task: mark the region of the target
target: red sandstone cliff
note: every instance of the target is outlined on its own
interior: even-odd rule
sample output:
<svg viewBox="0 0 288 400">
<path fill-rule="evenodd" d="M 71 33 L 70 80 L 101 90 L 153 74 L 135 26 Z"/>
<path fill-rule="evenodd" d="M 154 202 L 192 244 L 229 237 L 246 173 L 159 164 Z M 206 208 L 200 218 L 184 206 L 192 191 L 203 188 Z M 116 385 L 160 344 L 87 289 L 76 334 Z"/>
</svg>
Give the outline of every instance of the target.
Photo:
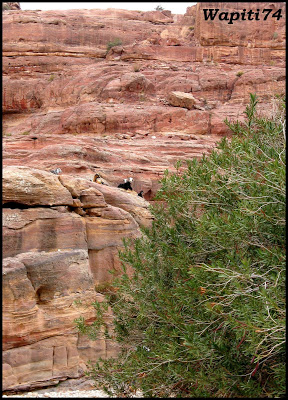
<svg viewBox="0 0 288 400">
<path fill-rule="evenodd" d="M 74 378 L 82 375 L 87 361 L 115 354 L 115 344 L 103 339 L 93 342 L 78 334 L 75 328 L 74 319 L 82 316 L 91 321 L 95 318 L 94 309 L 90 304 L 95 300 L 103 301 L 102 288 L 112 280 L 108 270 L 117 272 L 119 268 L 118 250 L 123 247 L 122 239 L 140 236 L 140 226 L 151 224 L 151 216 L 147 208 L 148 204 L 144 199 L 116 188 L 110 187 L 67 175 L 56 176 L 50 172 L 24 167 L 5 167 L 3 173 L 3 294 L 3 389 L 24 389 L 56 383 L 68 377 Z M 110 319 L 107 315 L 108 326 Z"/>
<path fill-rule="evenodd" d="M 204 21 L 203 8 L 217 8 L 228 11 L 268 7 L 266 3 L 200 3 L 187 9 L 186 15 L 173 15 L 167 11 L 144 12 L 116 10 L 22 11 L 16 8 L 3 12 L 3 101 L 4 227 L 3 324 L 5 389 L 38 386 L 81 375 L 86 359 L 112 354 L 113 348 L 103 340 L 93 344 L 77 334 L 72 320 L 80 315 L 93 319 L 92 307 L 85 308 L 85 300 L 103 296 L 93 286 L 107 282 L 109 269 L 119 269 L 118 251 L 123 237 L 140 235 L 139 225 L 151 222 L 146 201 L 115 188 L 123 177 L 133 176 L 135 191 L 144 190 L 146 200 L 153 198 L 165 169 L 172 169 L 176 160 L 200 156 L 211 149 L 222 135 L 228 134 L 223 118 L 240 118 L 252 91 L 259 95 L 261 109 L 268 112 L 269 99 L 275 94 L 285 93 L 285 7 L 283 2 L 268 4 L 274 10 L 282 9 L 282 19 L 269 18 L 265 21 L 236 21 L 230 25 L 223 21 Z M 100 172 L 111 187 L 90 182 L 95 172 Z M 64 173 L 57 177 L 46 171 L 59 166 Z M 117 38 L 120 45 L 107 49 Z"/>
<path fill-rule="evenodd" d="M 144 185 L 147 199 L 155 193 L 156 183 L 165 168 L 172 165 L 175 159 L 201 155 L 204 149 L 202 143 L 215 143 L 217 136 L 228 133 L 223 118 L 240 118 L 251 92 L 257 92 L 263 110 L 271 95 L 284 92 L 285 68 L 285 6 L 281 2 L 269 4 L 275 10 L 281 8 L 283 17 L 278 21 L 273 17 L 263 21 L 235 21 L 231 26 L 224 21 L 203 21 L 203 7 L 233 10 L 263 8 L 266 3 L 204 3 L 189 7 L 185 15 L 173 15 L 166 11 L 141 12 L 123 10 L 3 11 L 3 97 L 4 165 L 20 164 L 47 169 L 59 164 L 64 172 L 88 176 L 97 170 L 105 173 L 115 185 L 126 171 L 137 178 L 139 188 Z M 172 90 L 191 94 L 195 100 L 190 110 L 180 103 L 170 102 Z M 107 46 L 116 40 L 123 42 L 107 51 Z M 151 136 L 156 136 L 159 142 L 154 142 Z M 179 133 L 186 146 L 179 141 Z M 149 155 L 145 150 L 149 146 Z"/>
</svg>

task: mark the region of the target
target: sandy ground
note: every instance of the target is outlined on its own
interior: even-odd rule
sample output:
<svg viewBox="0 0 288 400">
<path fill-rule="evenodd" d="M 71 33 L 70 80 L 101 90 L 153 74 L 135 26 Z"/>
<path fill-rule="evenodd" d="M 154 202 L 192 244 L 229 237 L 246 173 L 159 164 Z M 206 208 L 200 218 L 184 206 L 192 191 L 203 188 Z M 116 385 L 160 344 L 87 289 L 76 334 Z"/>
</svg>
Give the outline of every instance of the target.
<svg viewBox="0 0 288 400">
<path fill-rule="evenodd" d="M 43 393 L 41 393 L 37 391 L 29 392 L 24 392 L 21 394 L 6 395 L 2 395 L 2 398 L 106 398 L 110 396 L 108 395 L 102 391 L 98 390 L 68 390 L 66 391 L 53 392 L 47 391 Z"/>
<path fill-rule="evenodd" d="M 42 389 L 33 390 L 25 392 L 10 393 L 6 392 L 2 396 L 2 398 L 20 398 L 24 397 L 29 398 L 111 398 L 111 396 L 107 395 L 104 391 L 95 389 L 93 384 L 93 380 L 84 377 L 76 379 L 69 379 L 61 383 L 56 386 L 52 386 Z M 140 392 L 132 397 L 139 398 L 143 397 Z"/>
</svg>

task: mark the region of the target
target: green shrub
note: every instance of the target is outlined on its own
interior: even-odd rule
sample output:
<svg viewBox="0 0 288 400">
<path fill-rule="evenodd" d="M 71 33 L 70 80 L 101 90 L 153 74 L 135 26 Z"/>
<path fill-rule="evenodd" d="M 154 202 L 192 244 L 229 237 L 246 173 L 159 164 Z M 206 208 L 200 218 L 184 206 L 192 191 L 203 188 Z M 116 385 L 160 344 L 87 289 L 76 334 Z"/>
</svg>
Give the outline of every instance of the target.
<svg viewBox="0 0 288 400">
<path fill-rule="evenodd" d="M 238 71 L 240 72 L 237 72 L 236 76 L 239 77 L 240 77 L 245 73 L 242 71 Z"/>
<path fill-rule="evenodd" d="M 246 122 L 226 122 L 234 134 L 231 139 L 223 138 L 209 156 L 187 161 L 187 167 L 181 172 L 181 162 L 176 163 L 176 173 L 166 172 L 157 196 L 159 203 L 151 209 L 155 217 L 152 228 L 143 230 L 143 236 L 133 242 L 125 241 L 125 249 L 121 254 L 123 265 L 123 275 L 114 280 L 115 291 L 103 304 L 95 303 L 97 319 L 91 328 L 81 318 L 77 322 L 79 330 L 96 338 L 109 304 L 113 308 L 115 333 L 109 336 L 106 329 L 106 337 L 117 340 L 122 345 L 122 353 L 117 357 L 91 364 L 89 375 L 95 379 L 96 386 L 121 396 L 131 397 L 136 389 L 140 389 L 145 397 L 283 397 L 285 392 L 285 168 L 284 101 L 272 118 L 260 117 L 255 110 L 258 99 L 252 93 L 250 103 L 246 108 Z M 127 265 L 133 266 L 133 276 L 129 276 L 126 272 Z"/>
<path fill-rule="evenodd" d="M 114 40 L 107 43 L 107 51 L 108 51 L 113 47 L 122 45 L 122 43 L 121 39 L 117 38 L 115 39 Z"/>
<path fill-rule="evenodd" d="M 277 39 L 278 37 L 278 33 L 276 32 L 274 32 L 272 38 L 273 39 Z"/>
</svg>

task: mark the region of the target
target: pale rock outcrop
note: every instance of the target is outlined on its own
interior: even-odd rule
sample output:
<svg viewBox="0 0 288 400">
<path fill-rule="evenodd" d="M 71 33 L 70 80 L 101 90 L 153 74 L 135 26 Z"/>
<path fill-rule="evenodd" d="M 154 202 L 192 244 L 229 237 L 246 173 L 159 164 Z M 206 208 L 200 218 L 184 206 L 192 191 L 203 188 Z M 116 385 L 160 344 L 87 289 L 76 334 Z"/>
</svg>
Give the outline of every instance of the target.
<svg viewBox="0 0 288 400">
<path fill-rule="evenodd" d="M 23 166 L 17 167 L 9 166 L 4 169 L 3 174 L 3 197 L 2 202 L 5 203 L 14 202 L 27 205 L 72 205 L 72 196 L 60 183 L 57 176 L 45 171 L 28 168 Z"/>
<path fill-rule="evenodd" d="M 194 108 L 195 108 L 196 99 L 195 98 L 191 93 L 187 93 L 178 91 L 174 91 L 169 94 L 168 100 L 170 105 L 177 107 L 181 107 L 186 108 L 190 110 Z"/>
</svg>

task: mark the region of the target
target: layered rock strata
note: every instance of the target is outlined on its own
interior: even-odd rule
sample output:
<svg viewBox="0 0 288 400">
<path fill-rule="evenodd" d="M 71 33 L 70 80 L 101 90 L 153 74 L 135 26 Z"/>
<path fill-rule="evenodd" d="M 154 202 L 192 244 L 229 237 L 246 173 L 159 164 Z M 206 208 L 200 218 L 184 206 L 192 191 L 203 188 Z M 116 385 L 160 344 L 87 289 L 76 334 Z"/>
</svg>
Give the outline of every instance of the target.
<svg viewBox="0 0 288 400">
<path fill-rule="evenodd" d="M 81 316 L 91 323 L 96 317 L 91 303 L 95 300 L 103 301 L 102 289 L 109 285 L 113 277 L 109 271 L 120 272 L 118 250 L 123 247 L 122 238 L 136 238 L 141 234 L 140 225 L 146 226 L 152 223 L 147 201 L 132 193 L 124 192 L 120 189 L 106 186 L 66 175 L 56 176 L 51 173 L 25 167 L 6 167 L 3 171 L 3 358 L 3 390 L 17 390 L 53 384 L 65 379 L 81 376 L 89 359 L 94 360 L 115 354 L 117 346 L 104 338 L 93 342 L 78 334 L 74 320 Z M 107 315 L 107 325 L 112 317 Z"/>
<path fill-rule="evenodd" d="M 203 8 L 229 12 L 267 8 L 267 3 L 214 3 L 210 2 L 188 7 L 185 15 L 173 15 L 168 10 L 147 12 L 109 9 L 104 10 L 30 11 L 13 10 L 3 11 L 3 95 L 4 165 L 22 164 L 32 167 L 51 168 L 60 163 L 66 173 L 80 173 L 87 178 L 97 171 L 108 175 L 115 186 L 123 177 L 122 171 L 130 170 L 138 180 L 139 189 L 144 189 L 147 200 L 154 196 L 157 183 L 167 165 L 172 169 L 175 158 L 190 158 L 203 153 L 198 144 L 204 140 L 214 145 L 221 136 L 229 133 L 223 119 L 241 119 L 251 92 L 258 94 L 260 109 L 268 111 L 270 98 L 285 91 L 285 3 L 268 3 L 273 12 L 268 19 L 259 21 L 238 20 L 231 24 L 217 19 L 205 21 Z M 178 135 L 184 136 L 188 144 L 183 154 Z M 161 152 L 152 139 L 152 135 L 161 141 Z M 271 16 L 278 10 L 282 12 L 280 20 Z M 170 157 L 172 146 L 176 157 Z M 148 159 L 157 158 L 163 158 L 163 162 Z"/>
</svg>

